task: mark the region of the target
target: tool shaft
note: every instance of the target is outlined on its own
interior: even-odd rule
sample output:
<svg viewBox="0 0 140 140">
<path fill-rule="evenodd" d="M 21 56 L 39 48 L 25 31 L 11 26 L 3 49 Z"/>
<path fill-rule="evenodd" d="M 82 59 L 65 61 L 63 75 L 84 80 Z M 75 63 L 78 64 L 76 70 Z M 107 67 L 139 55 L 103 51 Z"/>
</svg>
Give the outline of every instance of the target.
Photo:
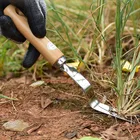
<svg viewBox="0 0 140 140">
<path fill-rule="evenodd" d="M 57 62 L 57 60 L 63 56 L 63 54 L 50 40 L 46 37 L 42 38 L 38 38 L 34 36 L 31 30 L 27 21 L 27 18 L 24 16 L 18 14 L 18 11 L 16 7 L 12 5 L 10 5 L 6 7 L 4 11 L 4 14 L 10 17 L 14 23 L 17 28 L 30 43 L 42 54 L 47 61 L 53 65 Z"/>
</svg>

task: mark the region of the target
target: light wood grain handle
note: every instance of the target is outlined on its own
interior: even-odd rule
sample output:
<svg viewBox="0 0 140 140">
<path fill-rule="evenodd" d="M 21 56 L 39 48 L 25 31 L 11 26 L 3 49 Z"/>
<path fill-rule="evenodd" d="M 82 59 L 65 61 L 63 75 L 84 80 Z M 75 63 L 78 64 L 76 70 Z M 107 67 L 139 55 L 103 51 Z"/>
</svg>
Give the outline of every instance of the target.
<svg viewBox="0 0 140 140">
<path fill-rule="evenodd" d="M 35 37 L 30 29 L 29 25 L 27 21 L 26 17 L 18 14 L 19 13 L 19 9 L 18 9 L 14 6 L 12 5 L 7 6 L 4 10 L 4 14 L 10 17 L 14 23 L 17 28 L 28 41 L 33 45 L 35 46 L 38 51 L 42 54 L 47 61 L 53 65 L 57 62 L 57 60 L 63 56 L 63 54 L 49 39 L 45 37 L 40 39 L 40 38 Z"/>
</svg>

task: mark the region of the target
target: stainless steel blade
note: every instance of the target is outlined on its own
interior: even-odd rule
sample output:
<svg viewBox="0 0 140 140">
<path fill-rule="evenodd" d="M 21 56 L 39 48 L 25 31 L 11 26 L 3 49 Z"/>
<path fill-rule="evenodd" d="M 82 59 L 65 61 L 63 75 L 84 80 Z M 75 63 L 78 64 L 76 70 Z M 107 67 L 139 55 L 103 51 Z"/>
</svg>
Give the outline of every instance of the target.
<svg viewBox="0 0 140 140">
<path fill-rule="evenodd" d="M 91 85 L 78 71 L 74 68 L 69 66 L 64 63 L 65 64 L 61 65 L 60 69 L 65 72 L 79 85 L 85 92 L 89 90 L 91 86 Z"/>
<path fill-rule="evenodd" d="M 108 115 L 112 116 L 116 118 L 130 122 L 132 121 L 128 120 L 125 118 L 119 115 L 118 115 L 117 111 L 113 108 L 107 105 L 102 103 L 97 100 L 95 100 L 90 103 L 91 108 L 92 108 L 97 111 Z"/>
</svg>

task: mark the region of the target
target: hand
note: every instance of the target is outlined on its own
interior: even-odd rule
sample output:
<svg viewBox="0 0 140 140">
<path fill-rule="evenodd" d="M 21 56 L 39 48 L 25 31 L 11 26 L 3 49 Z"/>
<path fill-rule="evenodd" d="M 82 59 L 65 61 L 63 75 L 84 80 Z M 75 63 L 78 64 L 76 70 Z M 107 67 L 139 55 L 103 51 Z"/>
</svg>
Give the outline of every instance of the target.
<svg viewBox="0 0 140 140">
<path fill-rule="evenodd" d="M 29 25 L 31 29 L 31 30 L 35 36 L 41 38 L 45 36 L 46 34 L 46 5 L 44 0 L 0 0 L 0 26 L 1 34 L 8 38 L 17 42 L 22 43 L 26 40 L 24 36 L 17 30 L 13 22 L 10 17 L 6 16 L 3 13 L 4 8 L 10 4 L 11 4 L 15 6 L 21 10 L 27 18 L 28 20 Z M 29 44 L 29 47 L 27 53 L 26 53 L 22 64 L 25 68 L 29 68 L 30 67 L 35 63 L 38 58 L 40 54 L 35 47 L 31 44 Z"/>
</svg>

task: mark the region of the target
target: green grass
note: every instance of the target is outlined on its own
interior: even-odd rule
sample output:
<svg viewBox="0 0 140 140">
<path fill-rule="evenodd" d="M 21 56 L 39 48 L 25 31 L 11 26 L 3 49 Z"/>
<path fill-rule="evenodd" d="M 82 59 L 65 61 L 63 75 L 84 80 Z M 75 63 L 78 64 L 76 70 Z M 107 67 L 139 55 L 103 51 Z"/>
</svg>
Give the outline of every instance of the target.
<svg viewBox="0 0 140 140">
<path fill-rule="evenodd" d="M 1 39 L 0 37 L 0 76 L 6 75 L 8 73 L 6 72 L 11 72 L 15 73 L 22 69 L 21 63 L 23 55 L 25 51 L 21 46 L 23 45 L 18 45 L 13 42 L 6 39 L 2 37 Z"/>
<path fill-rule="evenodd" d="M 9 100 L 13 100 L 17 101 L 19 99 L 9 97 L 2 94 L 0 94 L 0 98 L 8 99 Z"/>
<path fill-rule="evenodd" d="M 123 77 L 122 70 L 122 68 L 123 64 L 121 64 L 122 56 L 122 38 L 124 31 L 124 29 L 130 17 L 131 13 L 135 11 L 134 7 L 135 3 L 135 1 L 127 0 L 122 3 L 121 1 L 117 0 L 116 1 L 117 6 L 116 9 L 116 57 L 115 62 L 116 66 L 117 78 L 117 86 L 116 90 L 118 95 L 118 107 L 119 113 L 123 114 L 124 115 L 128 115 L 128 116 L 132 114 L 134 115 L 135 114 L 136 116 L 136 112 L 140 112 L 139 108 L 140 106 L 138 91 L 139 87 L 137 84 L 137 78 L 133 76 L 135 76 L 136 66 L 140 64 L 140 58 L 139 47 L 139 43 L 137 38 L 134 39 L 135 43 L 134 44 L 134 50 L 131 63 L 132 63 L 132 69 L 129 75 L 126 76 L 128 77 Z M 138 34 L 136 30 L 137 29 L 135 25 L 136 25 L 137 20 L 136 18 L 132 18 L 132 20 L 134 31 L 133 33 L 132 33 L 135 37 L 137 33 Z"/>
</svg>

